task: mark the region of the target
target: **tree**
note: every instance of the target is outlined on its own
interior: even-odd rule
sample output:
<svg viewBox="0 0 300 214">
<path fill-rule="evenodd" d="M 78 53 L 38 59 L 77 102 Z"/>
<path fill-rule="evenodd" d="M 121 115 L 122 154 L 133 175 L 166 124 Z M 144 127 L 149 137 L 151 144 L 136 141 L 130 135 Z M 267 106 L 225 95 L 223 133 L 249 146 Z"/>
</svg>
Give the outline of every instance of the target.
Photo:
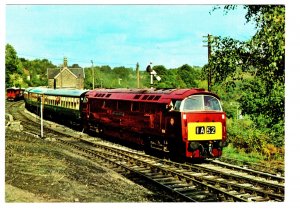
<svg viewBox="0 0 300 214">
<path fill-rule="evenodd" d="M 280 134 L 284 134 L 284 106 L 285 56 L 285 7 L 281 5 L 245 5 L 244 8 L 248 11 L 245 17 L 247 22 L 254 21 L 256 25 L 257 33 L 248 41 L 240 41 L 229 38 L 219 38 L 214 41 L 214 46 L 211 60 L 205 69 L 212 69 L 213 73 L 213 78 L 216 83 L 220 83 L 227 79 L 229 86 L 234 87 L 237 80 L 244 80 L 240 88 L 241 94 L 238 100 L 242 109 L 244 114 L 249 114 L 260 128 L 264 128 L 273 129 L 275 126 L 278 132 L 278 124 L 281 124 Z M 228 11 L 237 7 L 230 5 L 223 8 Z"/>
<path fill-rule="evenodd" d="M 52 64 L 52 62 L 46 59 L 42 59 L 42 60 L 39 59 L 29 60 L 22 58 L 20 58 L 20 61 L 22 65 L 22 67 L 30 72 L 30 82 L 27 83 L 31 86 L 44 86 L 48 84 L 47 73 L 47 69 L 49 68 L 53 68 L 56 66 Z"/>
<path fill-rule="evenodd" d="M 197 87 L 197 83 L 195 81 L 195 73 L 194 68 L 186 64 L 178 68 L 178 74 L 183 81 L 186 85 L 189 88 L 193 88 Z"/>
<path fill-rule="evenodd" d="M 22 74 L 21 65 L 19 60 L 17 56 L 17 53 L 12 45 L 8 44 L 6 45 L 5 58 L 5 70 L 6 74 L 5 79 L 6 83 L 6 87 L 15 86 L 21 86 L 19 85 L 23 82 L 19 79 L 22 79 Z"/>
</svg>

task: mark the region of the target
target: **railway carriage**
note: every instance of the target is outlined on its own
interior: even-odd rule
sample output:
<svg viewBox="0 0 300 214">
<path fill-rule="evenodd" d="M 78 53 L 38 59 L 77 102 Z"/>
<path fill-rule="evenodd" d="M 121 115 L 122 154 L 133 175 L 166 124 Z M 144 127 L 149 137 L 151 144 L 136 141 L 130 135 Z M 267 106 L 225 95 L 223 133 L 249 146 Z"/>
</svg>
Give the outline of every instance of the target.
<svg viewBox="0 0 300 214">
<path fill-rule="evenodd" d="M 51 89 L 39 87 L 37 88 L 28 88 L 24 93 L 25 105 L 27 109 L 39 114 L 42 100 L 44 108 L 44 113 L 45 117 L 67 121 L 74 121 L 82 125 L 86 131 L 94 131 L 105 135 L 110 136 L 143 146 L 146 151 L 150 151 L 159 150 L 175 157 L 182 157 L 194 159 L 203 159 L 209 157 L 220 157 L 222 154 L 222 149 L 225 144 L 226 136 L 226 115 L 221 106 L 219 98 L 216 94 L 200 89 L 97 89 L 93 90 L 61 89 Z"/>
<path fill-rule="evenodd" d="M 9 88 L 6 89 L 6 94 L 7 100 L 12 101 L 22 100 L 24 97 L 24 93 L 25 89 L 13 87 Z"/>
<path fill-rule="evenodd" d="M 221 106 L 219 98 L 216 94 L 200 89 L 147 89 L 143 90 L 139 89 L 95 89 L 86 93 L 87 107 L 83 117 L 85 129 L 93 130 L 100 133 L 144 145 L 146 150 L 150 150 L 157 149 L 175 156 L 180 156 L 188 158 L 199 159 L 210 157 L 221 157 L 223 148 L 226 138 L 226 115 Z"/>
<path fill-rule="evenodd" d="M 34 112 L 38 114 L 40 111 L 41 101 L 43 101 L 44 113 L 45 117 L 62 120 L 74 122 L 81 123 L 82 119 L 82 113 L 84 112 L 85 100 L 85 94 L 88 90 L 66 89 L 52 89 L 40 87 L 35 88 L 30 88 L 26 89 L 24 96 L 25 102 L 25 107 L 29 110 Z"/>
</svg>

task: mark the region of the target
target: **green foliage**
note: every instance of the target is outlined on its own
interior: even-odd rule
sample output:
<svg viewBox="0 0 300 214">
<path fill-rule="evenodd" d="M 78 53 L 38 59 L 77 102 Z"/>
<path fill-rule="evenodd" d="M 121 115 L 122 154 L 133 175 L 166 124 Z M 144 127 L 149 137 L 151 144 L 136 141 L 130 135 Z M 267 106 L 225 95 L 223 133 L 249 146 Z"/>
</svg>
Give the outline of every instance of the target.
<svg viewBox="0 0 300 214">
<path fill-rule="evenodd" d="M 254 152 L 261 153 L 262 149 L 262 145 L 266 144 L 270 141 L 270 137 L 265 133 L 259 129 L 257 129 L 256 125 L 250 118 L 246 117 L 243 118 L 245 119 L 239 120 L 228 119 L 227 122 L 228 142 L 232 143 L 235 147 L 247 153 Z"/>
<path fill-rule="evenodd" d="M 205 84 L 205 88 L 208 85 L 204 83 L 207 81 L 201 81 L 201 78 L 203 78 L 202 71 L 203 70 L 199 67 L 192 67 L 189 65 L 185 64 L 178 68 L 172 69 L 167 69 L 162 65 L 154 66 L 153 68 L 161 78 L 161 82 L 155 82 L 154 85 L 157 88 L 196 88 L 201 86 Z M 204 85 L 203 87 L 200 88 L 204 88 Z"/>
<path fill-rule="evenodd" d="M 230 38 L 220 38 L 215 39 L 211 58 L 208 65 L 203 69 L 206 71 L 212 70 L 213 81 L 215 85 L 222 85 L 225 90 L 224 98 L 225 102 L 232 101 L 237 102 L 239 107 L 244 115 L 249 115 L 250 119 L 256 124 L 256 129 L 261 131 L 264 134 L 258 134 L 257 130 L 251 133 L 250 129 L 245 133 L 250 133 L 251 139 L 256 139 L 252 136 L 261 136 L 264 141 L 268 139 L 272 144 L 280 147 L 284 145 L 284 106 L 285 100 L 284 93 L 285 89 L 284 85 L 285 77 L 285 7 L 281 5 L 245 5 L 244 7 L 247 11 L 246 18 L 247 22 L 252 21 L 256 22 L 257 31 L 253 38 L 248 41 L 241 42 Z M 251 142 L 256 149 L 256 142 L 262 144 L 266 142 L 254 141 L 249 140 L 249 136 L 244 136 L 248 143 Z M 233 116 L 229 103 L 224 105 L 224 109 L 229 110 L 229 117 Z M 228 5 L 223 8 L 227 11 L 236 8 L 236 6 Z M 230 98 L 228 93 L 236 96 Z M 222 91 L 218 87 L 217 91 Z M 212 89 L 216 90 L 216 86 Z M 239 94 L 235 93 L 235 89 Z"/>
<path fill-rule="evenodd" d="M 247 153 L 242 150 L 235 147 L 234 144 L 230 143 L 226 148 L 225 146 L 223 150 L 223 154 L 222 156 L 227 158 L 231 158 L 237 160 L 241 160 L 239 161 L 244 162 L 257 163 L 262 161 L 266 158 L 263 155 L 255 152 L 249 153 Z"/>
<path fill-rule="evenodd" d="M 95 81 L 94 79 L 95 84 L 94 87 L 97 88 L 136 88 L 137 86 L 137 78 L 136 71 L 131 68 L 126 68 L 122 66 L 120 67 L 116 67 L 112 69 L 110 66 L 95 66 L 93 69 L 91 67 L 87 68 L 85 68 L 85 83 L 84 81 L 85 86 L 84 87 L 88 89 L 92 89 L 93 87 L 93 70 L 94 68 L 94 75 Z M 146 81 L 145 75 L 143 71 L 141 72 L 140 73 L 140 86 L 141 88 L 145 87 Z"/>
<path fill-rule="evenodd" d="M 13 87 L 11 86 L 18 87 L 23 87 L 24 83 L 23 82 L 22 64 L 20 62 L 17 56 L 17 52 L 15 50 L 12 45 L 8 44 L 6 45 L 5 58 L 5 75 L 6 87 Z"/>
<path fill-rule="evenodd" d="M 283 152 L 284 151 L 282 143 L 284 139 L 283 140 L 284 133 L 281 133 L 282 130 L 280 125 L 275 128 L 262 128 L 249 117 L 244 115 L 244 118 L 239 120 L 229 119 L 227 121 L 227 141 L 231 143 L 229 144 L 236 149 L 236 153 L 242 153 L 265 157 L 264 158 L 266 159 L 278 158 L 282 159 L 284 157 Z M 278 132 L 275 131 L 276 128 Z"/>
</svg>

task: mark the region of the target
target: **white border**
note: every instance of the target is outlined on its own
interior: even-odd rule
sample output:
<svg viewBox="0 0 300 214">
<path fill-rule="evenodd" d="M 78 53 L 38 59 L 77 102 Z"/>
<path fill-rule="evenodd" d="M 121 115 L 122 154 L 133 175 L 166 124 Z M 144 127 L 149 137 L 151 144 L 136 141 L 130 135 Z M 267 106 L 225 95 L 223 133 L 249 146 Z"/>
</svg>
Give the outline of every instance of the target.
<svg viewBox="0 0 300 214">
<path fill-rule="evenodd" d="M 43 204 L 25 204 L 5 203 L 4 182 L 4 168 L 5 164 L 4 153 L 5 149 L 4 138 L 4 130 L 2 130 L 1 140 L 0 157 L 1 166 L 0 189 L 1 212 L 7 212 L 11 213 L 17 211 L 24 213 L 40 213 L 57 211 L 62 212 L 66 211 L 71 212 L 113 212 L 144 213 L 142 212 L 152 213 L 162 211 L 170 213 L 172 212 L 181 213 L 191 212 L 224 213 L 247 213 L 258 212 L 279 213 L 295 212 L 299 206 L 299 199 L 298 195 L 300 191 L 298 183 L 300 179 L 297 171 L 299 170 L 298 160 L 299 146 L 299 139 L 294 138 L 299 131 L 299 125 L 295 121 L 299 122 L 299 109 L 293 106 L 293 99 L 298 100 L 298 96 L 294 96 L 300 92 L 298 85 L 299 85 L 299 35 L 298 31 L 299 27 L 299 1 L 295 0 L 286 1 L 280 0 L 269 1 L 263 0 L 241 1 L 237 0 L 233 1 L 214 1 L 204 0 L 197 2 L 195 0 L 175 1 L 169 1 L 153 0 L 149 1 L 125 0 L 126 1 L 107 0 L 101 1 L 97 0 L 61 1 L 21 0 L 7 0 L 0 3 L 1 49 L 1 60 L 0 75 L 2 89 L 0 93 L 2 101 L 5 99 L 3 81 L 5 77 L 4 73 L 5 69 L 4 63 L 5 49 L 5 5 L 8 4 L 110 4 L 206 4 L 282 4 L 286 5 L 286 110 L 286 185 L 285 202 L 281 203 L 252 203 L 248 204 L 234 203 L 198 203 L 194 204 L 186 203 L 114 203 L 110 203 L 72 204 Z M 5 111 L 3 104 L 1 107 L 1 115 L 4 115 Z M 4 120 L 2 120 L 2 127 L 4 128 Z"/>
</svg>

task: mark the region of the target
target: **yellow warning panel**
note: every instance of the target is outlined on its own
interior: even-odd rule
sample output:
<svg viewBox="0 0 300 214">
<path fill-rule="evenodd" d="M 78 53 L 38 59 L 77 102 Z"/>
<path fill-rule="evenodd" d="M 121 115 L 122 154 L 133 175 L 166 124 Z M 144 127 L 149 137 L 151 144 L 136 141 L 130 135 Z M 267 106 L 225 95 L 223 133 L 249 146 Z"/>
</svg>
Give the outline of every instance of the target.
<svg viewBox="0 0 300 214">
<path fill-rule="evenodd" d="M 222 138 L 222 123 L 220 122 L 191 122 L 189 123 L 188 124 L 188 139 L 189 141 L 200 140 L 221 140 Z"/>
</svg>

